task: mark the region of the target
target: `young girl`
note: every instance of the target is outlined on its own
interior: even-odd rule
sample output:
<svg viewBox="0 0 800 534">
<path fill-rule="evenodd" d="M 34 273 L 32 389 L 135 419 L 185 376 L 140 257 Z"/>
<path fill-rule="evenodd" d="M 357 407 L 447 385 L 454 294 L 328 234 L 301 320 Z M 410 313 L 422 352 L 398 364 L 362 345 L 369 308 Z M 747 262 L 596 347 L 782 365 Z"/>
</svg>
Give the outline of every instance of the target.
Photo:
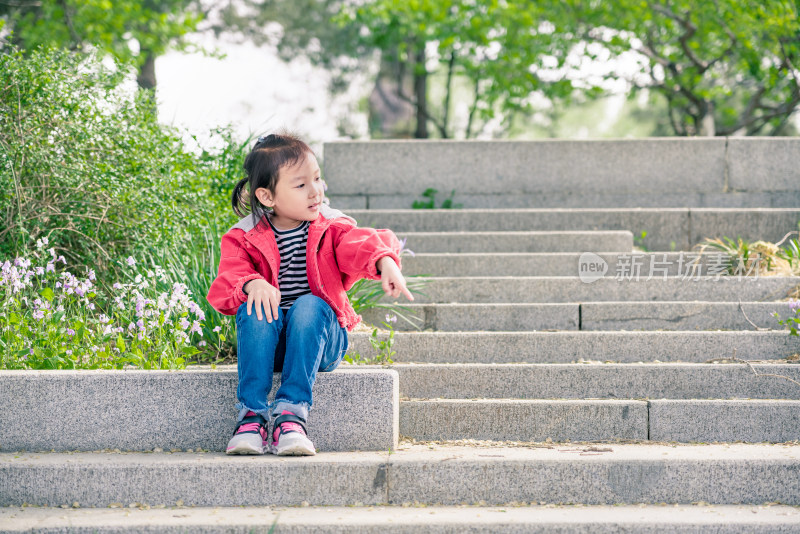
<svg viewBox="0 0 800 534">
<path fill-rule="evenodd" d="M 236 185 L 232 198 L 233 210 L 242 219 L 222 237 L 218 275 L 209 289 L 207 300 L 219 313 L 236 316 L 238 351 L 237 425 L 225 451 L 229 454 L 263 454 L 266 450 L 279 455 L 315 455 L 315 448 L 306 433 L 306 423 L 312 404 L 312 388 L 318 371 L 329 372 L 338 366 L 348 347 L 347 332 L 362 320 L 351 307 L 345 291 L 361 278 L 381 279 L 384 292 L 397 298 L 401 293 L 413 301 L 400 270 L 400 242 L 391 231 L 357 227 L 354 220 L 324 203 L 324 189 L 317 160 L 308 145 L 291 134 L 273 134 L 259 139 L 243 164 L 247 176 Z M 273 371 L 281 373 L 281 384 L 271 405 L 266 399 L 272 387 Z M 272 419 L 272 440 L 268 447 L 268 419 Z"/>
</svg>

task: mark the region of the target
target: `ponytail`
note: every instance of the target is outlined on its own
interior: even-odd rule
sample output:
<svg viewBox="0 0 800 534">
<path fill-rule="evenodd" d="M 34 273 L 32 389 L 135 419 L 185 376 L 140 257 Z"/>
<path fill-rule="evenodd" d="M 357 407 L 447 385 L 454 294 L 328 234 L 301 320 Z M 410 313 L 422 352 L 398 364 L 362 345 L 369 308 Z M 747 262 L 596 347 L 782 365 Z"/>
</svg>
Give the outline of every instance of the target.
<svg viewBox="0 0 800 534">
<path fill-rule="evenodd" d="M 250 208 L 249 193 L 244 191 L 245 185 L 249 183 L 249 178 L 246 177 L 239 181 L 235 186 L 232 197 L 232 203 L 233 211 L 240 217 L 245 217 Z"/>
</svg>

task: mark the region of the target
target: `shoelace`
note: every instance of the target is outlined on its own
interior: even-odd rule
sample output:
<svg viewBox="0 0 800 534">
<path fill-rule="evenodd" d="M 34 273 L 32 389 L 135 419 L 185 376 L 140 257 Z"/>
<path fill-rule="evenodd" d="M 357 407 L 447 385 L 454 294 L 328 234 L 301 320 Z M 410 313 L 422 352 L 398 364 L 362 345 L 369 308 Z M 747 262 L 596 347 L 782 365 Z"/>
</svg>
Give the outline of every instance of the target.
<svg viewBox="0 0 800 534">
<path fill-rule="evenodd" d="M 292 422 L 285 422 L 281 424 L 281 428 L 283 432 L 293 432 L 291 431 L 303 433 L 303 429 L 299 424 Z"/>
<path fill-rule="evenodd" d="M 259 431 L 260 424 L 256 423 L 248 423 L 243 425 L 242 425 L 237 432 L 237 433 L 241 432 L 252 431 Z"/>
</svg>

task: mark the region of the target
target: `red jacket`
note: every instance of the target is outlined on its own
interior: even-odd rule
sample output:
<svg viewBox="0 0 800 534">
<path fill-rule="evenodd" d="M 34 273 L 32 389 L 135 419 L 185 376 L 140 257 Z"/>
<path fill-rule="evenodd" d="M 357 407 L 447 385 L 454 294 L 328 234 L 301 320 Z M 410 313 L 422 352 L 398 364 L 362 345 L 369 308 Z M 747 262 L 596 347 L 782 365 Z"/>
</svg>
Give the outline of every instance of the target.
<svg viewBox="0 0 800 534">
<path fill-rule="evenodd" d="M 355 220 L 322 203 L 320 212 L 309 228 L 306 249 L 306 266 L 311 293 L 325 300 L 337 315 L 340 325 L 351 331 L 361 320 L 361 316 L 356 314 L 345 292 L 358 280 L 363 278 L 379 280 L 380 275 L 375 262 L 388 255 L 400 266 L 400 242 L 390 229 L 357 228 Z M 279 288 L 278 277 L 280 259 L 276 241 L 271 227 L 260 224 L 254 227 L 251 215 L 247 215 L 222 236 L 219 272 L 209 289 L 207 300 L 213 308 L 225 315 L 235 315 L 239 307 L 249 297 L 242 290 L 243 284 L 252 279 L 262 279 Z"/>
</svg>

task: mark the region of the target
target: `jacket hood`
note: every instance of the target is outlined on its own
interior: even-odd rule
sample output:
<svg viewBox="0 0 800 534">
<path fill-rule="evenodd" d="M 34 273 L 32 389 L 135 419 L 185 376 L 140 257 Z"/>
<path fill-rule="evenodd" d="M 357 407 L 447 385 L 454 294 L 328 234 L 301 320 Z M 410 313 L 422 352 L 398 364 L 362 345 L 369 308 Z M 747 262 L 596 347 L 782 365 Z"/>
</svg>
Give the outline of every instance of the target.
<svg viewBox="0 0 800 534">
<path fill-rule="evenodd" d="M 328 221 L 332 221 L 337 218 L 344 218 L 356 224 L 355 219 L 345 214 L 341 211 L 330 207 L 324 200 L 320 205 L 320 215 Z M 248 214 L 231 227 L 228 231 L 238 228 L 247 233 L 254 229 L 255 227 L 253 220 L 252 214 Z M 262 217 L 268 214 L 269 212 L 261 208 L 257 208 L 258 220 L 260 221 Z"/>
</svg>

